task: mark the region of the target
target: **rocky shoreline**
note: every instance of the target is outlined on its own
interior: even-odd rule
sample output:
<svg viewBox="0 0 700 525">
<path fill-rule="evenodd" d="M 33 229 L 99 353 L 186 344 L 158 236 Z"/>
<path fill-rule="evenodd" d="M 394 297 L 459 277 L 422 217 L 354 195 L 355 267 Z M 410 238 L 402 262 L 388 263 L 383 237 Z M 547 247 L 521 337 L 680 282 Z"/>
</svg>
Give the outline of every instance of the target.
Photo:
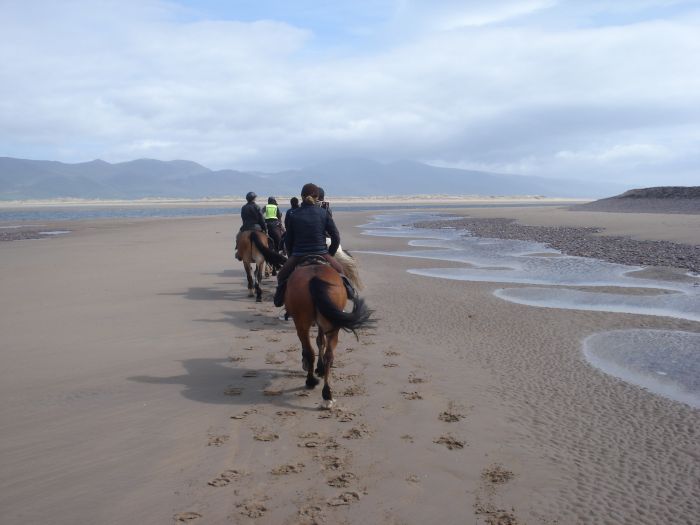
<svg viewBox="0 0 700 525">
<path fill-rule="evenodd" d="M 48 237 L 44 235 L 40 235 L 38 231 L 22 229 L 23 230 L 0 230 L 0 242 L 7 241 L 11 241 L 31 239 L 37 239 L 44 238 Z"/>
<path fill-rule="evenodd" d="M 569 211 L 591 211 L 625 213 L 655 213 L 688 214 L 700 214 L 700 186 L 693 187 L 661 187 L 634 189 L 617 196 L 598 200 L 593 202 L 570 206 Z"/>
<path fill-rule="evenodd" d="M 492 238 L 534 241 L 543 243 L 568 255 L 594 258 L 620 264 L 636 266 L 663 266 L 687 270 L 695 274 L 700 274 L 700 246 L 695 246 L 665 241 L 634 240 L 627 237 L 594 235 L 603 231 L 601 228 L 532 226 L 520 224 L 513 219 L 498 218 L 490 219 L 463 218 L 446 223 L 442 221 L 425 221 L 414 224 L 420 228 L 442 228 L 447 224 L 458 229 L 468 230 L 473 236 Z"/>
</svg>

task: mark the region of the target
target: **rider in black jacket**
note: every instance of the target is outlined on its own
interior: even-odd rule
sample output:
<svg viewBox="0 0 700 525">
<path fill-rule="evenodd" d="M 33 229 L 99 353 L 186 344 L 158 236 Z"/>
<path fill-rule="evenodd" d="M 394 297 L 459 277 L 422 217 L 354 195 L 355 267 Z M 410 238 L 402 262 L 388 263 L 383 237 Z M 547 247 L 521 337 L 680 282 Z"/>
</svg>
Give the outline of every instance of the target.
<svg viewBox="0 0 700 525">
<path fill-rule="evenodd" d="M 338 230 L 330 214 L 325 210 L 305 200 L 290 218 L 286 239 L 287 252 L 293 256 L 330 253 L 331 256 L 335 254 L 340 243 L 340 238 Z M 325 241 L 326 231 L 331 239 L 331 244 L 328 248 Z"/>
<path fill-rule="evenodd" d="M 285 231 L 288 227 L 290 217 L 299 207 L 299 201 L 297 197 L 292 197 L 290 200 L 290 207 L 285 213 L 284 219 L 284 223 Z"/>
<path fill-rule="evenodd" d="M 236 238 L 235 257 L 240 260 L 241 259 L 238 253 L 238 238 L 241 232 L 251 230 L 259 230 L 265 232 L 268 230 L 262 213 L 259 207 L 255 202 L 257 195 L 251 191 L 246 194 L 247 203 L 241 208 L 241 213 L 242 225 Z"/>
<path fill-rule="evenodd" d="M 249 192 L 246 196 L 247 203 L 241 208 L 241 217 L 243 223 L 239 231 L 254 230 L 261 230 L 266 233 L 267 229 L 267 226 L 261 210 L 255 202 L 257 195 L 253 192 Z"/>
</svg>

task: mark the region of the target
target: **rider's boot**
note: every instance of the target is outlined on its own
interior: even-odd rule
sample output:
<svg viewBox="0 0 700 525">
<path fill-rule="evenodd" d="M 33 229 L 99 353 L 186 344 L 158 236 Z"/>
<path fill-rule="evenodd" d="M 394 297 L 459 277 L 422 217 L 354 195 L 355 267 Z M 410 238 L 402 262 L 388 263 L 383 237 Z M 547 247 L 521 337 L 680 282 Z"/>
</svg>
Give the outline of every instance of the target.
<svg viewBox="0 0 700 525">
<path fill-rule="evenodd" d="M 279 307 L 283 306 L 284 302 L 284 298 L 286 289 L 286 279 L 285 281 L 278 283 L 275 293 L 273 301 L 275 306 Z"/>
<path fill-rule="evenodd" d="M 341 274 L 341 277 L 343 281 L 346 291 L 348 298 L 349 299 L 354 301 L 357 297 L 357 293 L 351 283 L 349 279 L 346 275 Z"/>
</svg>

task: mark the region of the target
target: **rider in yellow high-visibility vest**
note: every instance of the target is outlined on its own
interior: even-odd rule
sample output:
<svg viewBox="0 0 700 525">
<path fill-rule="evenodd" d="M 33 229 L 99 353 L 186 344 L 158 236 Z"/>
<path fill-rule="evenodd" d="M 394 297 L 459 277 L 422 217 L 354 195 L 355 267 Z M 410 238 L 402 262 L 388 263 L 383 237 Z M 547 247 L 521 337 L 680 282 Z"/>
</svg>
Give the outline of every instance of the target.
<svg viewBox="0 0 700 525">
<path fill-rule="evenodd" d="M 280 213 L 277 205 L 275 204 L 269 204 L 265 206 L 264 210 L 264 214 L 265 220 L 274 220 L 279 218 L 278 215 Z"/>
<path fill-rule="evenodd" d="M 275 249 L 278 251 L 281 249 L 282 227 L 281 221 L 282 215 L 280 210 L 274 197 L 268 197 L 268 203 L 263 210 L 263 215 L 267 226 L 267 230 L 275 245 Z"/>
</svg>

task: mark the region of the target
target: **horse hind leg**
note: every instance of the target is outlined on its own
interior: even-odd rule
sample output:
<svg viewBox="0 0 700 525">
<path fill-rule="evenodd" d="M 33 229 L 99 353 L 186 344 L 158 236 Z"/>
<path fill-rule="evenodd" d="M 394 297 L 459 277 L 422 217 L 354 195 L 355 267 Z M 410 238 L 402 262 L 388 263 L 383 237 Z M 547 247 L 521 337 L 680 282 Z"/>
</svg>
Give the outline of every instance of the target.
<svg viewBox="0 0 700 525">
<path fill-rule="evenodd" d="M 262 290 L 260 286 L 262 279 L 262 264 L 259 262 L 256 266 L 255 279 L 255 288 L 256 302 L 262 302 Z"/>
<path fill-rule="evenodd" d="M 324 385 L 322 391 L 323 400 L 321 404 L 321 409 L 330 409 L 335 405 L 330 384 L 331 372 L 334 359 L 334 352 L 338 342 L 338 328 L 329 333 L 326 333 L 325 337 L 324 368 Z"/>
<path fill-rule="evenodd" d="M 315 372 L 317 376 L 321 377 L 324 376 L 325 360 L 324 356 L 325 350 L 326 339 L 323 331 L 319 325 L 318 330 L 318 334 L 316 340 L 318 351 L 318 357 L 317 364 Z"/>
<path fill-rule="evenodd" d="M 253 291 L 255 286 L 250 263 L 244 261 L 244 266 L 246 274 L 247 280 L 248 293 L 248 297 L 252 297 L 254 295 Z"/>
<path fill-rule="evenodd" d="M 310 335 L 310 323 L 306 324 L 300 322 L 297 326 L 297 334 L 302 346 L 302 368 L 307 372 L 306 387 L 312 389 L 320 382 L 314 375 L 314 367 L 315 355 L 309 335 Z"/>
</svg>

